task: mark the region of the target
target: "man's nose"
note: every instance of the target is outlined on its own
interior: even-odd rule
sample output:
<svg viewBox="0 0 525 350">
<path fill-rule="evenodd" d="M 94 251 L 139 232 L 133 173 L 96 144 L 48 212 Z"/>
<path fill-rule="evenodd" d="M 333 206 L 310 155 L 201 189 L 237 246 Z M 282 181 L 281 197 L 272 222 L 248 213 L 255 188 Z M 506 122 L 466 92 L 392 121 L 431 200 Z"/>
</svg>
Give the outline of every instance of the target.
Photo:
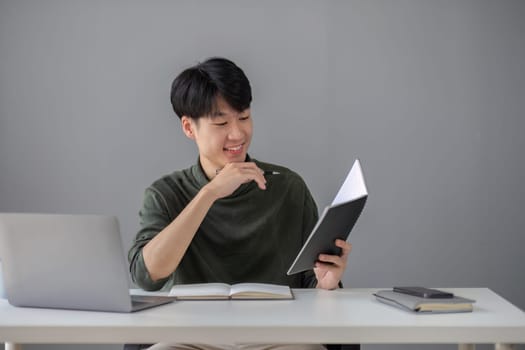
<svg viewBox="0 0 525 350">
<path fill-rule="evenodd" d="M 244 135 L 243 129 L 238 121 L 237 121 L 230 124 L 229 137 L 229 138 L 234 140 L 239 139 L 241 139 Z"/>
</svg>

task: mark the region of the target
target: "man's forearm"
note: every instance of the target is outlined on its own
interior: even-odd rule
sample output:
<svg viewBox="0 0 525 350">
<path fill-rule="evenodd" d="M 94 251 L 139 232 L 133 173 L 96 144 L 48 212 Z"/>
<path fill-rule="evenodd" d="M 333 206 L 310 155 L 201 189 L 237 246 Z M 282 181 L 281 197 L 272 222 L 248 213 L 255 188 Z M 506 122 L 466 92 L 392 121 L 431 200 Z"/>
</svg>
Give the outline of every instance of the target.
<svg viewBox="0 0 525 350">
<path fill-rule="evenodd" d="M 152 280 L 158 280 L 166 277 L 175 271 L 199 227 L 216 198 L 213 193 L 204 187 L 177 217 L 148 243 L 144 246 L 143 251 L 144 262 Z"/>
</svg>

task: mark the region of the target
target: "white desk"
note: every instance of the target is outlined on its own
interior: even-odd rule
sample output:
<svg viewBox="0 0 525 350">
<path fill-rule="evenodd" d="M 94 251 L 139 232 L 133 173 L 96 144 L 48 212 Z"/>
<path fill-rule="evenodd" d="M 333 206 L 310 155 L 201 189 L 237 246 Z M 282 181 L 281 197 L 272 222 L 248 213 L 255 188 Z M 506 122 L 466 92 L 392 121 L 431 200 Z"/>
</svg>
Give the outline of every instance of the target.
<svg viewBox="0 0 525 350">
<path fill-rule="evenodd" d="M 0 300 L 0 341 L 10 343 L 10 348 L 15 348 L 15 343 L 116 343 L 193 342 L 224 343 L 238 342 L 313 343 L 493 343 L 511 344 L 525 343 L 525 313 L 489 289 L 479 288 L 447 289 L 461 296 L 477 299 L 473 313 L 423 315 L 412 314 L 378 302 L 372 295 L 375 289 L 344 289 L 333 291 L 311 290 L 294 290 L 296 300 L 280 301 L 177 301 L 171 304 L 131 314 L 125 314 L 11 307 L 5 300 Z"/>
</svg>

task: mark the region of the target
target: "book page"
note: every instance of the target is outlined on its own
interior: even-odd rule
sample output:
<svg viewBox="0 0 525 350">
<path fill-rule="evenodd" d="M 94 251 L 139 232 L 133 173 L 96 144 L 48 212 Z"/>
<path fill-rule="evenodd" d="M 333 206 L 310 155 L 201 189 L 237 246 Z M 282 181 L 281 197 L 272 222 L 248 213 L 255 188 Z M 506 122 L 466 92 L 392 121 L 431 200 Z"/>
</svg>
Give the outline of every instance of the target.
<svg viewBox="0 0 525 350">
<path fill-rule="evenodd" d="M 228 298 L 230 293 L 230 287 L 228 284 L 220 283 L 204 283 L 200 284 L 188 284 L 174 285 L 171 289 L 169 296 L 175 296 L 182 299 L 193 298 L 197 299 L 216 298 Z"/>
<path fill-rule="evenodd" d="M 232 297 L 239 298 L 285 298 L 289 299 L 293 298 L 290 288 L 286 285 L 269 284 L 259 283 L 240 283 L 231 286 L 231 293 Z"/>
<path fill-rule="evenodd" d="M 333 201 L 331 205 L 336 205 L 358 198 L 368 194 L 361 167 L 359 159 L 356 159 L 344 182 Z"/>
</svg>

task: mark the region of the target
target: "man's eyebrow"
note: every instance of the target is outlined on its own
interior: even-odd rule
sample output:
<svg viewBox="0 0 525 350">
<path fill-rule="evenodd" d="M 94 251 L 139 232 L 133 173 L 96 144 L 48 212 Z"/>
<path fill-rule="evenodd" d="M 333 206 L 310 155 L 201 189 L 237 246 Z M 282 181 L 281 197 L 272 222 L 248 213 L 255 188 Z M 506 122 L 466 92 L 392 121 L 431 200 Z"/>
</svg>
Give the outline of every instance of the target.
<svg viewBox="0 0 525 350">
<path fill-rule="evenodd" d="M 212 114 L 212 116 L 225 116 L 226 114 L 225 112 L 218 110 L 217 111 L 213 111 Z"/>
<path fill-rule="evenodd" d="M 227 116 L 228 114 L 227 112 L 219 110 L 216 110 L 210 113 L 211 117 L 220 117 Z M 241 112 L 238 112 L 249 116 L 251 113 L 248 109 Z"/>
</svg>

